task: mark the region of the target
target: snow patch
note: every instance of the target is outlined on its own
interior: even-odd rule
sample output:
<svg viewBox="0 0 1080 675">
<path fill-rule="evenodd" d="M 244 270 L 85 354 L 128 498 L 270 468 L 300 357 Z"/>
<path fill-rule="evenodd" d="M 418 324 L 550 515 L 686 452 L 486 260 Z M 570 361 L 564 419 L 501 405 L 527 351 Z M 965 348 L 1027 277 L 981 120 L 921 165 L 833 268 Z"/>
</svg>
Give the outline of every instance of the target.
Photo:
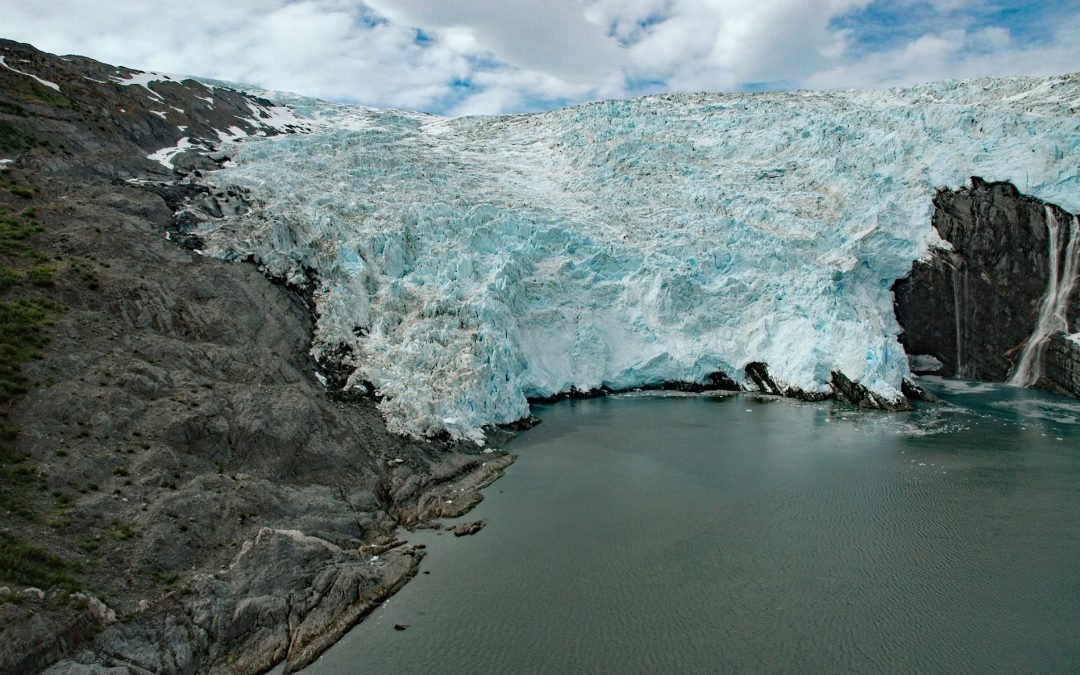
<svg viewBox="0 0 1080 675">
<path fill-rule="evenodd" d="M 43 79 L 31 73 L 19 70 L 7 64 L 4 57 L 0 55 L 0 66 L 2 66 L 13 72 L 29 77 L 41 84 L 58 92 L 61 91 L 60 86 L 52 82 Z M 22 60 L 25 62 L 30 62 L 26 60 Z"/>
<path fill-rule="evenodd" d="M 180 83 L 187 79 L 185 76 L 179 76 L 161 73 L 137 71 L 126 77 L 112 77 L 112 82 L 125 86 L 140 86 L 146 89 L 151 95 L 155 102 L 164 102 L 163 98 L 148 85 L 154 82 L 168 81 Z"/>
<path fill-rule="evenodd" d="M 297 131 L 309 132 L 312 128 L 309 122 L 298 117 L 290 107 L 281 105 L 267 106 L 257 105 L 248 100 L 247 104 L 253 115 L 250 121 L 253 125 L 272 128 L 280 132 Z M 265 135 L 265 131 L 261 130 L 255 135 Z"/>
<path fill-rule="evenodd" d="M 147 159 L 159 162 L 168 169 L 173 169 L 172 160 L 180 153 L 192 147 L 189 137 L 182 137 L 178 142 L 176 146 L 170 146 L 159 150 L 147 156 Z"/>
<path fill-rule="evenodd" d="M 246 138 L 249 134 L 238 126 L 231 126 L 227 131 L 217 130 L 217 133 L 221 142 L 230 142 L 238 140 L 242 138 Z"/>
</svg>

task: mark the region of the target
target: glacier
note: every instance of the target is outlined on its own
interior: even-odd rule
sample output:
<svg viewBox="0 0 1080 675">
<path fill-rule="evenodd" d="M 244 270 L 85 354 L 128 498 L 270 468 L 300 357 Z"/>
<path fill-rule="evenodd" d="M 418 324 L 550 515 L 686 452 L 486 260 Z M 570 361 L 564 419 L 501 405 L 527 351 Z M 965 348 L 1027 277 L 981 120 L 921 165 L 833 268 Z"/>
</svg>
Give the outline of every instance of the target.
<svg viewBox="0 0 1080 675">
<path fill-rule="evenodd" d="M 887 399 L 898 399 L 908 368 L 893 310 L 892 284 L 935 247 L 948 247 L 931 226 L 932 197 L 938 187 L 963 185 L 971 175 L 1012 182 L 1023 191 L 1076 212 L 1080 207 L 1080 74 L 1046 78 L 1013 78 L 944 82 L 894 90 L 667 95 L 601 102 L 529 115 L 452 118 L 331 103 L 280 92 L 254 91 L 309 125 L 310 134 L 240 139 L 228 144 L 229 167 L 202 177 L 212 190 L 243 189 L 256 208 L 200 225 L 206 253 L 230 260 L 254 259 L 271 274 L 312 289 L 317 317 L 312 350 L 317 359 L 340 358 L 354 370 L 350 385 L 373 384 L 390 429 L 419 437 L 438 433 L 482 443 L 484 426 L 510 422 L 529 415 L 527 398 L 601 387 L 624 389 L 673 381 L 701 382 L 717 370 L 742 383 L 746 363 L 763 360 L 778 383 L 807 392 L 828 392 L 831 372 L 838 371 Z"/>
</svg>

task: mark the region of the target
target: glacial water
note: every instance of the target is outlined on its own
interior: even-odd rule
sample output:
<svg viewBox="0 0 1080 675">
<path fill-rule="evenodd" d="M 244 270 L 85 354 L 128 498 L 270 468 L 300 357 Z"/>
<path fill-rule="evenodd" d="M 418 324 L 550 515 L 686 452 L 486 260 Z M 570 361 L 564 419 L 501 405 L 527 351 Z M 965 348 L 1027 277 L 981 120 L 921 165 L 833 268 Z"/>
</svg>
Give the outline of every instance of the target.
<svg viewBox="0 0 1080 675">
<path fill-rule="evenodd" d="M 487 526 L 472 538 L 418 531 L 407 538 L 430 544 L 419 575 L 309 669 L 312 673 L 831 672 L 1076 672 L 1080 658 L 1080 402 L 1008 386 L 936 380 L 929 385 L 947 401 L 906 415 L 865 412 L 837 404 L 808 404 L 741 394 L 724 397 L 620 397 L 565 402 L 536 409 L 543 422 L 511 443 L 519 459 L 466 520 L 487 518 Z"/>
</svg>

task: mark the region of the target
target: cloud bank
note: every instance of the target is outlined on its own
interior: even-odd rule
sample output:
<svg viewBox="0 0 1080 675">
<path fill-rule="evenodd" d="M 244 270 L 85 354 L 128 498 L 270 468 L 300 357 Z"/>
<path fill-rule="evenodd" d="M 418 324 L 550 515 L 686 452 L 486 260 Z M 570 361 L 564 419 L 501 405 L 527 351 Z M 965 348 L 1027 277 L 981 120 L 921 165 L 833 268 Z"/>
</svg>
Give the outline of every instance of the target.
<svg viewBox="0 0 1080 675">
<path fill-rule="evenodd" d="M 664 92 L 895 86 L 938 79 L 1017 74 L 1040 75 L 1080 71 L 1080 14 L 1070 0 L 550 0 L 257 0 L 189 0 L 181 4 L 125 0 L 38 0 L 0 0 L 1 36 L 24 41 L 51 52 L 82 54 L 107 62 L 150 70 L 201 75 L 342 101 L 455 115 L 531 111 L 598 99 Z"/>
</svg>

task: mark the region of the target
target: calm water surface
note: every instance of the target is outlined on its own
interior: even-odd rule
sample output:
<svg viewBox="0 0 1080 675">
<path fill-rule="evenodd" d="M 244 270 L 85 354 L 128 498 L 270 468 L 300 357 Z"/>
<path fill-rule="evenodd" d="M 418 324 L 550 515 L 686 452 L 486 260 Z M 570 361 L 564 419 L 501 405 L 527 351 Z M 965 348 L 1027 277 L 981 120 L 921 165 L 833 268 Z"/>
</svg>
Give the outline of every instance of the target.
<svg viewBox="0 0 1080 675">
<path fill-rule="evenodd" d="M 1077 672 L 1080 668 L 1080 402 L 1003 386 L 937 381 L 932 385 L 948 402 L 905 415 L 861 412 L 839 405 L 757 400 L 753 397 L 620 397 L 560 403 L 535 410 L 544 422 L 509 445 L 520 458 L 466 519 L 487 518 L 487 527 L 471 538 L 420 532 L 407 537 L 430 544 L 421 574 L 306 671 L 316 673 L 499 673 L 788 671 Z"/>
</svg>

